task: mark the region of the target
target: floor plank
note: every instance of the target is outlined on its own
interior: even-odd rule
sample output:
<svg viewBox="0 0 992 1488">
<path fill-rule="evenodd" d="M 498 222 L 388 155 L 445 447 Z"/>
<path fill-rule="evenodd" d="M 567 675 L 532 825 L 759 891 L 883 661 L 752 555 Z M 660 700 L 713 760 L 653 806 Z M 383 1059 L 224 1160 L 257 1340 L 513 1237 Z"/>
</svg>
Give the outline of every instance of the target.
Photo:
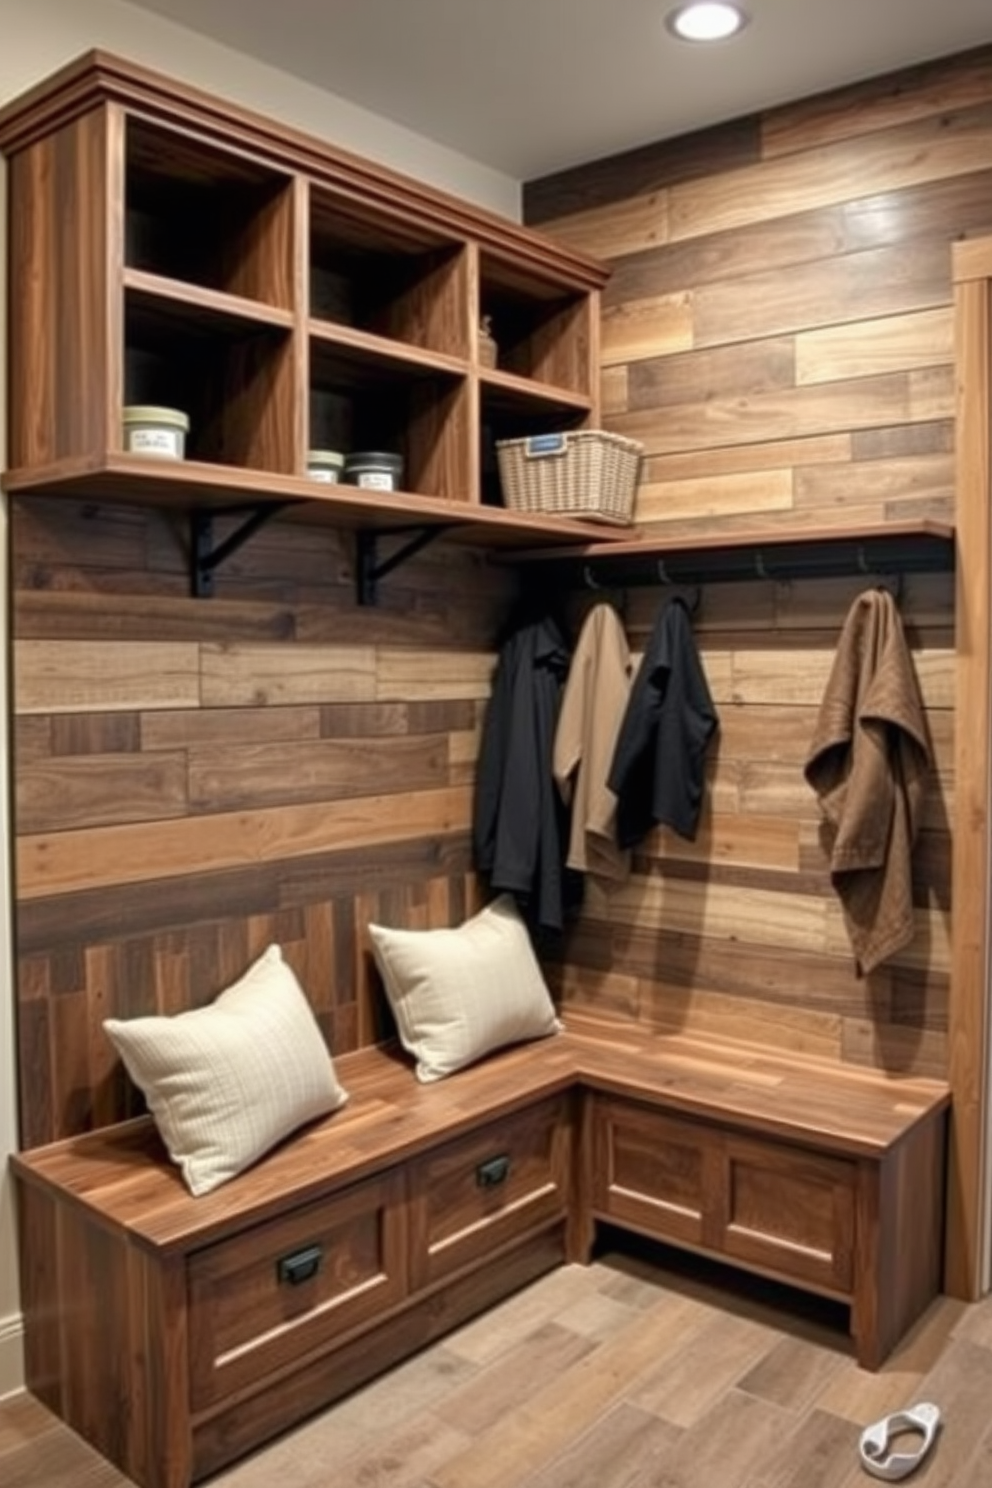
<svg viewBox="0 0 992 1488">
<path fill-rule="evenodd" d="M 867 1480 L 856 1453 L 862 1426 L 923 1399 L 937 1402 L 944 1418 L 936 1445 L 912 1480 L 920 1488 L 973 1488 L 992 1479 L 992 1298 L 970 1306 L 941 1297 L 876 1375 L 859 1369 L 838 1308 L 651 1246 L 607 1253 L 588 1267 L 564 1266 L 220 1475 L 210 1488 L 418 1488 L 713 1488 L 862 1488 Z M 27 1395 L 0 1403 L 0 1483 L 5 1488 L 128 1488 L 128 1481 Z"/>
</svg>

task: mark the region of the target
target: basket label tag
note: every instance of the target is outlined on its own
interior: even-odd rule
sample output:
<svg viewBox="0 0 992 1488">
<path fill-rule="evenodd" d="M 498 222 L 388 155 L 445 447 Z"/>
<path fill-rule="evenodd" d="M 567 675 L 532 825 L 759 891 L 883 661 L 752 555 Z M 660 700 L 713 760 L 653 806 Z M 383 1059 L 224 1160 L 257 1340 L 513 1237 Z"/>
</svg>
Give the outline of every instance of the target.
<svg viewBox="0 0 992 1488">
<path fill-rule="evenodd" d="M 545 455 L 563 453 L 566 449 L 566 437 L 564 433 L 550 433 L 527 437 L 525 451 L 527 457 L 539 457 Z"/>
</svg>

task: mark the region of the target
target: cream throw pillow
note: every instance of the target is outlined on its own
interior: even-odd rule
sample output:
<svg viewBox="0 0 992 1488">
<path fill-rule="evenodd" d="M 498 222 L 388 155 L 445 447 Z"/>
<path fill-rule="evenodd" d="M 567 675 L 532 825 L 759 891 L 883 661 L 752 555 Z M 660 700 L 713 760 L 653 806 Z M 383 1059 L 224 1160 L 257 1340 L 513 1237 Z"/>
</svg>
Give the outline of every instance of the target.
<svg viewBox="0 0 992 1488">
<path fill-rule="evenodd" d="M 308 1001 L 279 947 L 274 944 L 232 985 L 208 1006 L 171 1016 L 147 1016 L 124 1021 L 108 1018 L 103 1025 L 133 1081 L 142 1090 L 166 1147 L 193 1195 L 202 1195 L 236 1175 L 300 1125 L 340 1107 L 348 1097 L 337 1080 L 332 1060 Z"/>
<path fill-rule="evenodd" d="M 437 1080 L 508 1044 L 542 1037 L 560 1030 L 551 996 L 542 976 L 524 924 L 511 897 L 505 894 L 457 928 L 426 931 L 393 929 L 369 924 L 373 951 L 398 1028 L 401 1044 L 415 1057 L 417 1077 L 424 1082 Z"/>
</svg>

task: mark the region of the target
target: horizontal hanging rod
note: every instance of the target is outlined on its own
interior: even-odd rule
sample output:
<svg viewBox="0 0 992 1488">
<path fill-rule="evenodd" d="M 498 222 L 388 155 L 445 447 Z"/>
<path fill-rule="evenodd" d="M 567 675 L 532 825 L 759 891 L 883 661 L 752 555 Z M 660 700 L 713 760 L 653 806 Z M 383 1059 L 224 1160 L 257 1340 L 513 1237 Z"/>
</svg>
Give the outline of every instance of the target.
<svg viewBox="0 0 992 1488">
<path fill-rule="evenodd" d="M 770 581 L 854 575 L 896 577 L 913 573 L 951 571 L 954 566 L 954 539 L 946 534 L 921 531 L 889 537 L 872 532 L 863 536 L 780 542 L 747 542 L 693 549 L 690 545 L 675 551 L 645 542 L 639 552 L 631 542 L 622 553 L 603 548 L 574 559 L 550 558 L 558 576 L 583 583 L 587 587 L 622 587 L 652 585 L 696 585 L 725 581 L 763 580 Z"/>
</svg>

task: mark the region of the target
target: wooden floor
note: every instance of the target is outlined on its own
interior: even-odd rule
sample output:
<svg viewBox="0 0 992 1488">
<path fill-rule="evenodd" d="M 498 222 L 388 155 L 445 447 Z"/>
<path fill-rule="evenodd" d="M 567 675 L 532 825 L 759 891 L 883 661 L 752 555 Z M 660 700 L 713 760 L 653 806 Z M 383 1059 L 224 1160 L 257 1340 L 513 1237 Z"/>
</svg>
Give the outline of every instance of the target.
<svg viewBox="0 0 992 1488">
<path fill-rule="evenodd" d="M 212 1480 L 213 1488 L 537 1488 L 839 1488 L 871 1482 L 858 1463 L 856 1445 L 862 1425 L 921 1400 L 938 1403 L 945 1422 L 932 1453 L 911 1480 L 915 1488 L 975 1488 L 992 1481 L 992 1299 L 971 1307 L 941 1298 L 878 1375 L 866 1374 L 854 1364 L 841 1310 L 656 1251 L 639 1255 L 611 1250 L 591 1266 L 560 1269 L 302 1427 Z M 126 1481 L 26 1395 L 0 1406 L 0 1483 L 5 1488 L 124 1488 Z"/>
</svg>

